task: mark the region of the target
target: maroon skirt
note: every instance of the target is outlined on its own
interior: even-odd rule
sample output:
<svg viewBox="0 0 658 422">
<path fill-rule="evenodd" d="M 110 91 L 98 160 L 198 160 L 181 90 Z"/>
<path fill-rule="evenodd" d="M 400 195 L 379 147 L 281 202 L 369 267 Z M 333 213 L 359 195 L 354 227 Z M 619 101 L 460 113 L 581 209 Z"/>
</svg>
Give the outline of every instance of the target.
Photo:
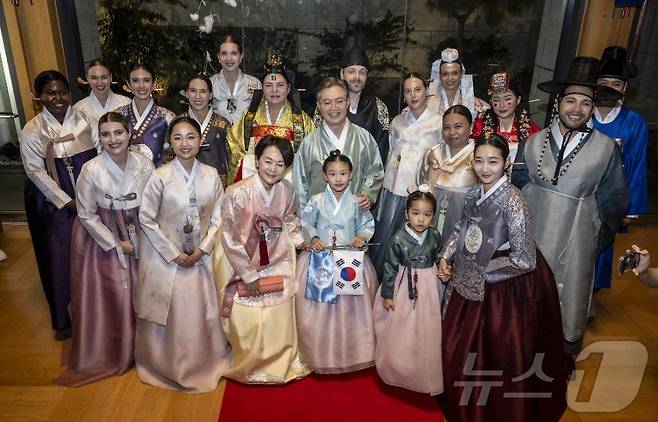
<svg viewBox="0 0 658 422">
<path fill-rule="evenodd" d="M 486 285 L 484 302 L 466 300 L 454 290 L 447 307 L 443 328 L 443 350 L 444 394 L 438 398 L 447 419 L 451 421 L 558 421 L 566 407 L 567 373 L 563 348 L 560 306 L 553 274 L 541 254 L 537 251 L 536 269 L 532 272 L 502 282 Z"/>
</svg>

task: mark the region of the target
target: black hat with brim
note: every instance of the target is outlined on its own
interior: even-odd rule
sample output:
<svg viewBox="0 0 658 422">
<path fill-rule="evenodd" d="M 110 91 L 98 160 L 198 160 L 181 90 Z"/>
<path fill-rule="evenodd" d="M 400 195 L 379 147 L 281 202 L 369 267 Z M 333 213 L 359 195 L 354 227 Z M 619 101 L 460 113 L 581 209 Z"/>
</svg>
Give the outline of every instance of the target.
<svg viewBox="0 0 658 422">
<path fill-rule="evenodd" d="M 555 80 L 542 82 L 537 85 L 538 89 L 548 93 L 556 95 L 562 93 L 565 88 L 572 85 L 584 86 L 591 88 L 594 92 L 595 100 L 608 101 L 617 100 L 623 97 L 623 94 L 611 88 L 597 85 L 597 81 L 600 64 L 598 59 L 591 57 L 575 57 L 572 62 L 569 72 L 566 78 L 562 80 Z"/>
<path fill-rule="evenodd" d="M 634 78 L 638 72 L 637 66 L 627 60 L 627 53 L 625 48 L 618 46 L 609 46 L 603 51 L 600 62 L 601 62 L 598 74 L 598 78 L 605 77 L 619 79 L 625 81 Z"/>
</svg>

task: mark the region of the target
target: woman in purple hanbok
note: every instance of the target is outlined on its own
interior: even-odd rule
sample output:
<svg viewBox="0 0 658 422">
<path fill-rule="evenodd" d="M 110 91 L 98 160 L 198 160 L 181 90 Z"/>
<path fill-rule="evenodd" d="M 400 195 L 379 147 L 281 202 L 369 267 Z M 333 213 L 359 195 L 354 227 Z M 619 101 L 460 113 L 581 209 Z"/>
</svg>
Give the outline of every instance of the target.
<svg viewBox="0 0 658 422">
<path fill-rule="evenodd" d="M 123 374 L 132 366 L 133 360 L 135 321 L 133 305 L 134 287 L 137 280 L 138 238 L 141 234 L 138 218 L 139 206 L 145 184 L 153 169 L 151 161 L 142 154 L 128 151 L 130 132 L 124 118 L 119 113 L 111 112 L 100 117 L 98 130 L 103 152 L 83 166 L 76 186 L 78 217 L 74 223 L 72 233 L 71 265 L 75 270 L 71 275 L 71 299 L 70 312 L 72 323 L 72 348 L 65 351 L 63 361 L 67 369 L 55 382 L 63 385 L 78 386 L 110 376 Z"/>
<path fill-rule="evenodd" d="M 25 209 L 43 289 L 50 308 L 53 329 L 57 330 L 56 339 L 67 337 L 70 321 L 67 309 L 70 300 L 69 279 L 69 255 L 71 239 L 71 228 L 76 215 L 75 184 L 83 164 L 97 155 L 97 144 L 86 116 L 72 109 L 68 80 L 59 72 L 52 69 L 39 73 L 34 82 L 34 90 L 44 109 L 25 125 L 19 136 L 22 161 L 28 178 L 25 190 Z"/>
</svg>

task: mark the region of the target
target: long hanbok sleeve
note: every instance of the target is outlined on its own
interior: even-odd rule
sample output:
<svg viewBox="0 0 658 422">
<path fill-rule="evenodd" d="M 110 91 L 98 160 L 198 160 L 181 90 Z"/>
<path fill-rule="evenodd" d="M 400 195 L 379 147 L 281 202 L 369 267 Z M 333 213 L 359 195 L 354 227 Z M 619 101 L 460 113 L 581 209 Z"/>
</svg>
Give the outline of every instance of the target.
<svg viewBox="0 0 658 422">
<path fill-rule="evenodd" d="M 77 212 L 80 222 L 98 245 L 105 251 L 112 249 L 119 246 L 119 241 L 114 234 L 102 221 L 97 212 L 96 191 L 96 187 L 93 181 L 93 176 L 90 172 L 88 165 L 84 165 L 78 178 L 76 185 L 76 200 Z"/>
<path fill-rule="evenodd" d="M 628 215 L 639 215 L 647 212 L 648 208 L 647 167 L 648 125 L 640 118 L 634 122 L 634 138 L 632 143 L 628 142 L 623 146 L 624 168 L 628 185 L 631 193 L 631 199 L 630 206 L 627 212 Z"/>
<path fill-rule="evenodd" d="M 300 219 L 303 231 L 304 238 L 308 243 L 315 237 L 320 237 L 317 228 L 318 221 L 320 213 L 317 204 L 312 199 L 304 208 L 301 213 Z"/>
<path fill-rule="evenodd" d="M 222 221 L 231 223 L 224 226 L 221 234 L 222 246 L 231 265 L 235 270 L 239 277 L 246 283 L 250 283 L 259 279 L 260 277 L 258 272 L 247 252 L 241 238 L 241 229 L 246 226 L 242 221 L 244 214 L 242 209 L 251 206 L 246 198 L 241 197 L 241 191 L 233 195 L 226 195 L 221 211 Z"/>
<path fill-rule="evenodd" d="M 19 134 L 21 157 L 25 171 L 28 177 L 51 203 L 60 209 L 73 200 L 68 194 L 62 190 L 52 177 L 48 173 L 45 162 L 45 156 L 42 141 L 32 133 L 24 131 Z"/>
<path fill-rule="evenodd" d="M 213 188 L 214 196 L 213 208 L 208 229 L 204 238 L 200 241 L 199 248 L 207 255 L 211 254 L 215 246 L 215 239 L 222 224 L 221 205 L 224 192 L 220 177 L 216 177 Z"/>
<path fill-rule="evenodd" d="M 520 195 L 517 193 L 510 196 L 508 201 L 502 205 L 503 217 L 508 227 L 508 231 L 510 247 L 509 256 L 499 257 L 492 259 L 486 267 L 485 281 L 492 283 L 506 280 L 533 271 L 536 264 L 536 249 L 533 238 L 529 212 L 527 204 Z"/>
<path fill-rule="evenodd" d="M 403 257 L 401 246 L 399 242 L 399 236 L 396 234 L 393 239 L 386 256 L 384 263 L 384 268 L 381 283 L 381 296 L 385 299 L 392 299 L 394 294 L 395 280 L 399 267 L 402 263 L 402 255 Z"/>
<path fill-rule="evenodd" d="M 630 193 L 624 173 L 623 164 L 619 148 L 615 143 L 614 151 L 596 191 L 596 198 L 601 226 L 598 239 L 598 251 L 602 250 L 613 242 L 615 235 L 623 223 L 623 218 L 626 214 L 630 203 Z"/>
<path fill-rule="evenodd" d="M 356 235 L 363 237 L 367 242 L 373 237 L 375 228 L 375 223 L 374 218 L 372 214 L 369 210 L 362 210 L 357 205 L 355 219 Z"/>
<path fill-rule="evenodd" d="M 164 187 L 163 179 L 154 171 L 149 178 L 144 189 L 140 209 L 139 218 L 142 229 L 148 240 L 154 248 L 167 263 L 170 263 L 183 252 L 178 247 L 169 240 L 160 228 L 158 221 L 158 215 L 162 202 Z"/>
<path fill-rule="evenodd" d="M 372 204 L 374 204 L 379 196 L 379 193 L 383 184 L 384 174 L 384 169 L 381 156 L 377 146 L 372 143 L 365 147 L 368 148 L 367 154 L 368 160 L 367 159 L 368 166 L 364 172 L 365 178 L 362 184 L 359 188 L 359 193 L 368 196 Z"/>
</svg>

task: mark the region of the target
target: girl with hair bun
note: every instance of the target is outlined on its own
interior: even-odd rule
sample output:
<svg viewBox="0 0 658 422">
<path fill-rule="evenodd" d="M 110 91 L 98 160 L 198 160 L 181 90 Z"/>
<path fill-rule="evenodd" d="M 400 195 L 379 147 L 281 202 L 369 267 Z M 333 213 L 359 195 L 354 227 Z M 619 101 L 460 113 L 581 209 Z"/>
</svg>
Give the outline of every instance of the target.
<svg viewBox="0 0 658 422">
<path fill-rule="evenodd" d="M 436 265 L 441 244 L 441 236 L 433 226 L 434 215 L 437 204 L 427 185 L 421 185 L 418 190 L 413 192 L 407 197 L 405 214 L 407 221 L 394 235 L 386 256 L 381 284 L 374 306 L 375 327 L 377 340 L 375 357 L 378 374 L 385 383 L 418 392 L 436 395 L 443 391 L 443 382 L 441 352 L 441 299 Z"/>
<path fill-rule="evenodd" d="M 466 194 L 464 214 L 448 237 L 440 254 L 439 279 L 448 283 L 443 300 L 443 363 L 445 392 L 439 399 L 447 419 L 463 421 L 503 420 L 508 421 L 558 421 L 566 406 L 567 373 L 562 345 L 562 325 L 557 289 L 551 270 L 535 245 L 528 207 L 519 190 L 511 184 L 505 173 L 508 163 L 509 147 L 506 140 L 496 135 L 476 141 L 474 153 L 474 170 L 481 183 Z M 483 405 L 472 398 L 465 405 L 462 401 L 465 382 L 481 385 L 486 382 L 496 386 L 489 391 L 488 399 Z M 537 364 L 541 367 L 530 375 Z M 469 368 L 477 371 L 468 373 Z"/>
<path fill-rule="evenodd" d="M 359 295 L 337 295 L 333 293 L 333 282 L 326 283 L 326 274 L 333 270 L 332 248 L 362 248 L 374 234 L 374 220 L 370 211 L 359 208 L 357 196 L 348 188 L 352 177 L 352 161 L 338 150 L 333 150 L 323 163 L 324 178 L 327 183 L 325 191 L 311 197 L 301 214 L 301 221 L 305 239 L 311 250 L 300 255 L 297 266 L 297 279 L 300 283 L 297 293 L 297 322 L 302 356 L 315 373 L 346 373 L 369 367 L 374 364 L 375 340 L 372 310 L 372 304 L 378 284 L 375 271 L 368 257 L 364 254 L 363 273 L 363 293 Z"/>
</svg>

